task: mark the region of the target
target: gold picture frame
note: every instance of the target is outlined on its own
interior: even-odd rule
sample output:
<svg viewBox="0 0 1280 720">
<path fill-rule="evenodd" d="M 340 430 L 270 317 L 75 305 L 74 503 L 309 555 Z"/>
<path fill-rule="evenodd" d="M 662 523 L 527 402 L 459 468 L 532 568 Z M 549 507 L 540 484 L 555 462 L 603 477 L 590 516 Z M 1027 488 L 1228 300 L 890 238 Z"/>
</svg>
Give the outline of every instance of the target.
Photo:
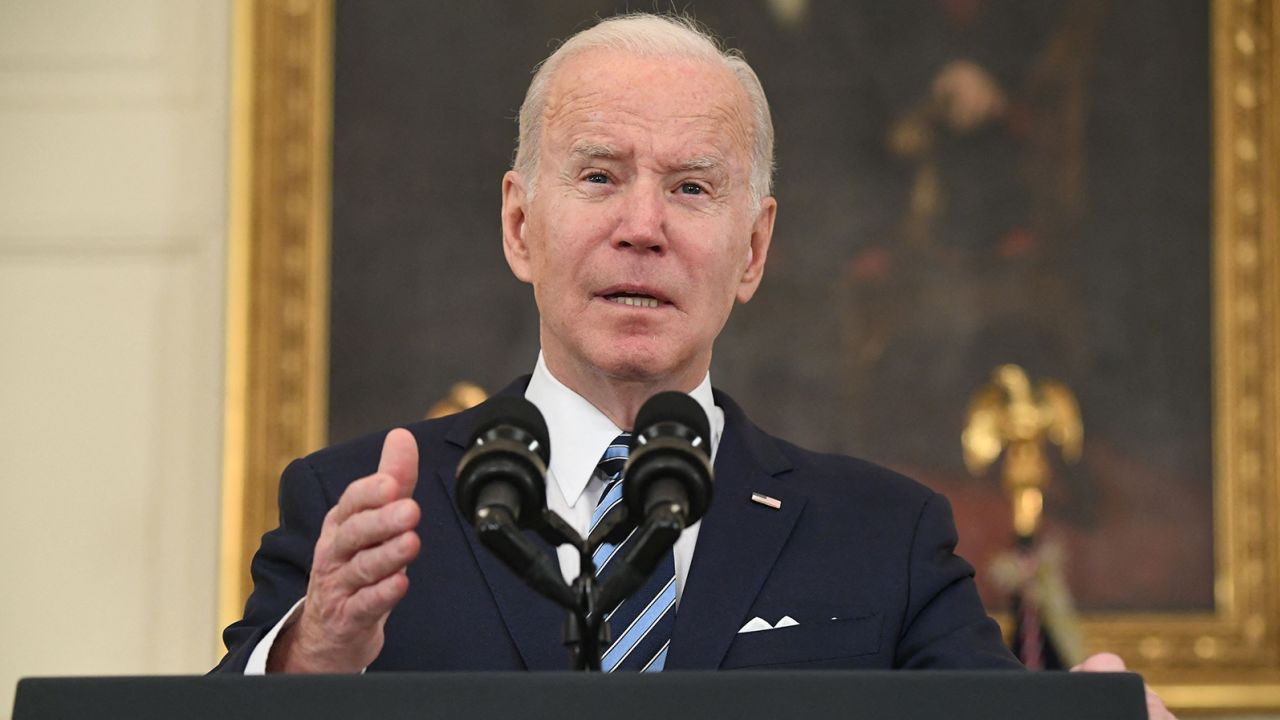
<svg viewBox="0 0 1280 720">
<path fill-rule="evenodd" d="M 329 241 L 333 5 L 330 0 L 234 0 L 233 11 L 232 84 L 228 280 L 224 440 L 224 468 L 220 554 L 219 620 L 222 627 L 240 616 L 251 587 L 249 564 L 262 534 L 277 524 L 278 475 L 289 461 L 323 445 L 327 428 Z"/>
<path fill-rule="evenodd" d="M 1083 623 L 1089 649 L 1118 652 L 1149 680 L 1176 711 L 1280 710 L 1280 289 L 1280 50 L 1276 43 L 1280 4 L 1277 0 L 1212 0 L 1211 57 L 1213 132 L 1213 363 L 1215 542 L 1215 611 L 1211 613 L 1090 615 Z M 318 448 L 325 440 L 328 337 L 329 163 L 331 149 L 333 0 L 239 0 L 235 3 L 231 219 L 220 616 L 224 625 L 239 617 L 250 588 L 248 566 L 261 534 L 276 524 L 277 477 L 289 460 Z"/>
</svg>

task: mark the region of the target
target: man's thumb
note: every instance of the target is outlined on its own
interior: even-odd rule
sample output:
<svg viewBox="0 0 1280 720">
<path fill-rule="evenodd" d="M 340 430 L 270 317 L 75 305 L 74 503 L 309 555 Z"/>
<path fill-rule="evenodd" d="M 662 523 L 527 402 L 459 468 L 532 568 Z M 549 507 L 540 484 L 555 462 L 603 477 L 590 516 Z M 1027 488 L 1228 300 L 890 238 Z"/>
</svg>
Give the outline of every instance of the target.
<svg viewBox="0 0 1280 720">
<path fill-rule="evenodd" d="M 385 438 L 378 469 L 379 473 L 385 473 L 394 477 L 400 485 L 400 497 L 410 497 L 417 482 L 419 463 L 418 450 L 415 438 L 407 429 L 397 428 L 390 431 Z"/>
</svg>

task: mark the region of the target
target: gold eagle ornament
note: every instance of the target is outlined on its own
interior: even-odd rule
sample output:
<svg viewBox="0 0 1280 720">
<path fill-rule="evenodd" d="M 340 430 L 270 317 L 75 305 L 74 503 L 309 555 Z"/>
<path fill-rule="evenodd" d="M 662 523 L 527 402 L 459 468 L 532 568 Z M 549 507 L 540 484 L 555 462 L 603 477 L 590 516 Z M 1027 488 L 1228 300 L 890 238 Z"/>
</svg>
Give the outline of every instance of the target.
<svg viewBox="0 0 1280 720">
<path fill-rule="evenodd" d="M 1016 364 L 998 366 L 992 373 L 992 381 L 978 390 L 971 399 L 961 440 L 966 466 L 975 477 L 982 477 L 1003 452 L 1004 456 L 1002 483 L 1012 502 L 1015 532 L 1020 538 L 1031 539 L 1038 528 L 1043 509 L 1043 491 L 1050 477 L 1045 447 L 1046 441 L 1058 446 L 1066 463 L 1079 461 L 1083 439 L 1083 427 L 1078 404 L 1074 395 L 1064 384 L 1045 379 L 1034 386 L 1024 370 Z"/>
</svg>

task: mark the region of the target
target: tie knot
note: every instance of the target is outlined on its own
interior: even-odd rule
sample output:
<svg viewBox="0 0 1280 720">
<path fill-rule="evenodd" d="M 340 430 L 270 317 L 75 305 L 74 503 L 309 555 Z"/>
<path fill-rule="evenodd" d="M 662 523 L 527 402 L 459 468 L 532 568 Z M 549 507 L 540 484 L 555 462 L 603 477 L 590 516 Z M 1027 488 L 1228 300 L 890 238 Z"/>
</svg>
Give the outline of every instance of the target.
<svg viewBox="0 0 1280 720">
<path fill-rule="evenodd" d="M 606 482 L 616 480 L 622 472 L 629 454 L 631 432 L 623 432 L 613 440 L 605 450 L 597 466 Z"/>
</svg>

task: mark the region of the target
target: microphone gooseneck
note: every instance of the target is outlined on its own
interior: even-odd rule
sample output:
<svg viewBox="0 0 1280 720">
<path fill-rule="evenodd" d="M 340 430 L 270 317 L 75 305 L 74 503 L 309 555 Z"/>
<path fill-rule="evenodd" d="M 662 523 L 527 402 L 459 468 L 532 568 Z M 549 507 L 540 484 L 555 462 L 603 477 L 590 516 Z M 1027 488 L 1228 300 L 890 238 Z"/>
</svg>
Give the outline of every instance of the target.
<svg viewBox="0 0 1280 720">
<path fill-rule="evenodd" d="M 467 450 L 458 465 L 455 489 L 459 510 L 475 527 L 479 540 L 515 573 L 542 594 L 567 607 L 575 606 L 577 599 L 561 574 L 557 562 L 519 530 L 528 528 L 541 529 L 547 524 L 545 477 L 550 457 L 550 448 L 546 423 L 538 409 L 526 399 L 517 397 L 495 397 L 484 404 L 478 412 Z"/>
<path fill-rule="evenodd" d="M 628 517 L 638 525 L 633 538 L 626 543 L 618 563 L 600 589 L 599 608 L 610 609 L 637 591 L 669 552 L 685 528 L 697 521 L 704 515 L 711 501 L 713 471 L 710 460 L 710 424 L 700 405 L 687 394 L 665 391 L 649 399 L 637 414 L 630 453 L 624 470 L 623 497 Z"/>
<path fill-rule="evenodd" d="M 459 511 L 475 528 L 479 542 L 535 590 L 571 611 L 563 637 L 573 653 L 573 668 L 600 671 L 600 647 L 610 639 L 605 614 L 636 592 L 655 571 L 686 527 L 698 521 L 709 508 L 712 492 L 709 421 L 701 406 L 688 395 L 668 391 L 651 397 L 638 412 L 627 462 L 623 469 L 623 506 L 607 514 L 588 538 L 582 538 L 566 521 L 547 509 L 545 477 L 550 459 L 549 435 L 545 421 L 535 405 L 519 397 L 493 397 L 476 411 L 466 451 L 457 467 L 455 491 Z M 554 546 L 569 543 L 579 550 L 581 573 L 571 586 L 566 583 L 554 555 L 545 552 L 522 531 L 531 530 Z M 604 542 L 622 544 L 606 578 L 597 579 L 592 553 Z M 631 539 L 611 539 L 613 532 L 624 534 L 634 526 Z"/>
</svg>

